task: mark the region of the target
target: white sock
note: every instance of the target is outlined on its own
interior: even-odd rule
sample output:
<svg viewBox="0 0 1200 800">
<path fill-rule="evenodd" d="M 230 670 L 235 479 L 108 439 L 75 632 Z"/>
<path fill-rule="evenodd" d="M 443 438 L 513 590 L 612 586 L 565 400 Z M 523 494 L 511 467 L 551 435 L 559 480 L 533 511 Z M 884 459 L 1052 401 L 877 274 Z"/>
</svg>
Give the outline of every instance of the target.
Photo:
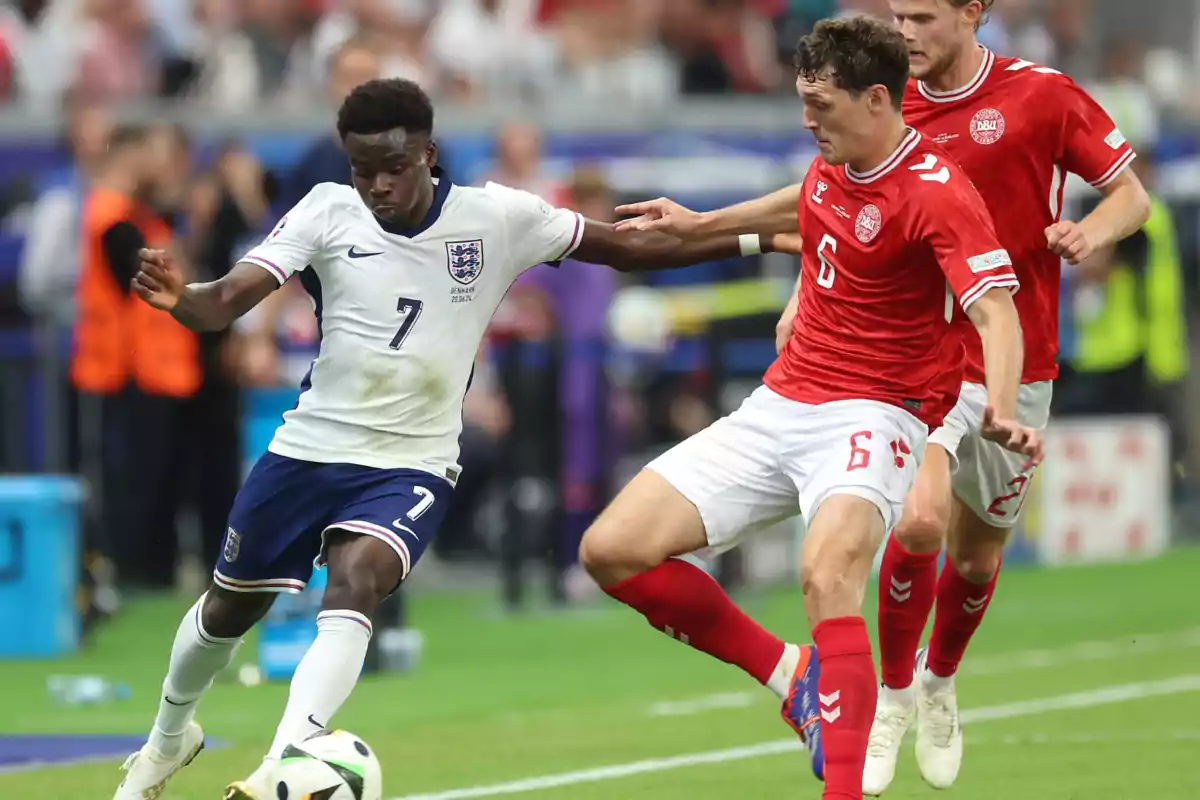
<svg viewBox="0 0 1200 800">
<path fill-rule="evenodd" d="M 879 695 L 884 704 L 909 709 L 913 708 L 915 704 L 915 689 L 914 685 L 910 683 L 907 687 L 897 689 L 881 684 Z"/>
<path fill-rule="evenodd" d="M 348 610 L 322 611 L 317 617 L 317 636 L 295 671 L 291 684 L 288 703 L 267 757 L 278 760 L 285 748 L 324 728 L 350 695 L 361 672 L 372 631 L 371 621 L 360 613 Z"/>
<path fill-rule="evenodd" d="M 163 684 L 163 693 L 155 723 L 149 737 L 149 744 L 168 757 L 177 755 L 182 745 L 182 735 L 194 717 L 198 700 L 209 687 L 218 673 L 230 663 L 240 643 L 240 638 L 227 639 L 210 636 L 204 629 L 201 617 L 201 611 L 206 594 L 185 615 L 177 631 L 170 658 L 168 673 Z"/>
<path fill-rule="evenodd" d="M 926 694 L 934 694 L 945 689 L 952 687 L 954 682 L 954 676 L 942 677 L 936 675 L 926 666 L 920 673 L 920 679 L 922 684 L 922 688 Z"/>
<path fill-rule="evenodd" d="M 767 688 L 776 694 L 783 701 L 789 694 L 794 673 L 799 661 L 800 653 L 799 646 L 788 643 L 785 647 L 782 657 L 774 669 L 766 684 Z"/>
</svg>

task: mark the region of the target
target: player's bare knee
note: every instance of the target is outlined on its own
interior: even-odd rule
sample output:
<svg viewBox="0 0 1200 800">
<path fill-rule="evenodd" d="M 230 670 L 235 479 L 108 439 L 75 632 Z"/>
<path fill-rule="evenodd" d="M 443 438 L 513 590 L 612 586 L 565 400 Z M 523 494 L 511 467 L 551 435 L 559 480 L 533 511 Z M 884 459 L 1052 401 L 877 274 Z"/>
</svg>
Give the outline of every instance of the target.
<svg viewBox="0 0 1200 800">
<path fill-rule="evenodd" d="M 875 554 L 883 537 L 884 522 L 879 510 L 869 501 L 850 495 L 834 495 L 820 505 L 802 545 L 802 584 L 808 616 L 813 624 L 832 618 L 859 614 Z"/>
<path fill-rule="evenodd" d="M 654 546 L 651 536 L 644 537 L 641 541 L 627 535 L 601 518 L 587 530 L 580 544 L 579 555 L 580 562 L 592 577 L 602 586 L 609 586 L 652 568 L 663 562 L 667 556 Z"/>
<path fill-rule="evenodd" d="M 948 513 L 931 504 L 923 503 L 909 503 L 906 507 L 899 523 L 895 526 L 894 535 L 899 543 L 910 553 L 927 553 L 936 552 L 941 549 L 946 536 L 948 525 Z"/>
<path fill-rule="evenodd" d="M 697 509 L 661 476 L 650 470 L 644 470 L 629 483 L 585 533 L 580 548 L 580 561 L 600 586 L 610 586 L 655 567 L 671 557 L 693 552 L 707 545 L 704 525 Z"/>
<path fill-rule="evenodd" d="M 956 571 L 968 582 L 981 585 L 988 583 L 999 569 L 1008 533 L 1006 529 L 990 529 L 970 537 L 953 537 L 949 544 L 947 556 Z"/>
<path fill-rule="evenodd" d="M 209 589 L 201 609 L 201 621 L 206 633 L 210 636 L 222 639 L 230 639 L 239 638 L 247 632 L 266 614 L 276 597 L 275 593 L 261 592 L 233 592 L 214 585 Z"/>
<path fill-rule="evenodd" d="M 400 558 L 389 545 L 374 537 L 340 534 L 327 544 L 328 578 L 322 604 L 323 610 L 346 609 L 356 611 L 370 617 L 378 605 L 396 588 L 403 576 L 403 567 Z"/>
</svg>

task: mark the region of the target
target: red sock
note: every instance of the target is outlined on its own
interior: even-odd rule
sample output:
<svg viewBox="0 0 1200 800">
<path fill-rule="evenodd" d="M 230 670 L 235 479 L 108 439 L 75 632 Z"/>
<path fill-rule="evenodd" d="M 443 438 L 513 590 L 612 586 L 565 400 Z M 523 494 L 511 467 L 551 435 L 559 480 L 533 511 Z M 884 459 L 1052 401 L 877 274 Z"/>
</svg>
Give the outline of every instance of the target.
<svg viewBox="0 0 1200 800">
<path fill-rule="evenodd" d="M 716 581 L 698 567 L 679 559 L 669 559 L 658 566 L 605 589 L 606 593 L 644 615 L 652 626 L 683 642 L 720 660 L 738 666 L 765 685 L 783 655 L 785 644 L 753 620 L 736 606 Z"/>
<path fill-rule="evenodd" d="M 956 568 L 948 562 L 944 567 L 938 582 L 936 610 L 933 630 L 926 659 L 928 667 L 933 674 L 940 677 L 949 677 L 955 674 L 970 640 L 980 624 L 993 595 L 1000 569 L 999 565 L 988 583 L 983 585 L 971 583 L 961 576 Z"/>
<path fill-rule="evenodd" d="M 937 592 L 937 553 L 915 554 L 907 551 L 893 535 L 887 542 L 879 576 L 879 596 L 878 619 L 882 683 L 889 688 L 900 689 L 907 687 L 912 683 L 914 662 Z"/>
<path fill-rule="evenodd" d="M 812 630 L 820 665 L 818 687 L 824 762 L 824 800 L 863 800 L 862 783 L 868 740 L 875 712 L 878 686 L 865 621 L 860 617 L 843 617 L 823 621 Z"/>
</svg>

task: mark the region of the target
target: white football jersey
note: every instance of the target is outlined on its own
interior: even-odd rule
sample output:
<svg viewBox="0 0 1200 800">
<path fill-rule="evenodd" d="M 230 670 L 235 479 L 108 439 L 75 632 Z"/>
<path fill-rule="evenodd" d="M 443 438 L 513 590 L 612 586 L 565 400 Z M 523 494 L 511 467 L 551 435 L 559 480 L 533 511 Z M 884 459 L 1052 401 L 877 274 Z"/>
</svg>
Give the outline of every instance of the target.
<svg viewBox="0 0 1200 800">
<path fill-rule="evenodd" d="M 387 231 L 350 186 L 327 183 L 318 185 L 282 218 L 273 232 L 241 260 L 265 268 L 282 283 L 295 273 L 312 298 L 320 329 L 320 346 L 295 408 L 287 412 L 269 448 L 274 453 L 299 460 L 428 471 L 454 482 L 457 478 L 463 400 L 486 327 L 512 282 L 529 267 L 566 258 L 578 245 L 583 235 L 584 219 L 572 211 L 552 207 L 533 194 L 490 183 L 483 188 L 456 186 L 445 176 L 437 180 L 433 207 L 418 229 Z"/>
</svg>

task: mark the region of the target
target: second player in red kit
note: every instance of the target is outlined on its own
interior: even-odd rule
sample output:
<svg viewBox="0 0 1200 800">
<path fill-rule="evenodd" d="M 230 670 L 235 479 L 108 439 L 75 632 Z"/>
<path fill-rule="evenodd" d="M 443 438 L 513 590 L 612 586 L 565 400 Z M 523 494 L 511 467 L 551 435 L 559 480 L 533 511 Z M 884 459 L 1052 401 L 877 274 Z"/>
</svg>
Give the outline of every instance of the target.
<svg viewBox="0 0 1200 800">
<path fill-rule="evenodd" d="M 1149 212 L 1148 198 L 1129 166 L 1136 155 L 1108 115 L 1072 80 L 1056 70 L 1024 60 L 999 56 L 976 44 L 975 32 L 992 0 L 891 0 L 891 10 L 909 48 L 912 75 L 902 104 L 906 121 L 945 149 L 963 169 L 987 204 L 1000 242 L 1010 255 L 1022 288 L 1015 297 L 1024 337 L 1024 368 L 1016 414 L 1020 423 L 1040 430 L 1048 422 L 1053 379 L 1057 377 L 1058 331 L 1061 259 L 1074 263 L 1138 230 Z M 864 777 L 864 793 L 878 795 L 892 783 L 903 733 L 916 721 L 916 757 L 922 777 L 935 788 L 947 788 L 955 781 L 962 758 L 962 738 L 953 678 L 967 646 L 991 602 L 1007 536 L 1021 513 L 1032 474 L 1026 460 L 982 438 L 979 421 L 986 402 L 983 346 L 968 329 L 964 332 L 965 360 L 951 339 L 946 359 L 948 377 L 962 361 L 964 373 L 956 405 L 929 438 L 927 452 L 900 521 L 886 547 L 880 575 L 879 630 L 883 682 Z M 1061 219 L 1066 174 L 1077 174 L 1106 196 L 1094 212 L 1078 223 Z M 927 649 L 917 649 L 935 600 L 934 627 Z M 945 541 L 948 561 L 938 576 L 937 559 Z"/>
</svg>

